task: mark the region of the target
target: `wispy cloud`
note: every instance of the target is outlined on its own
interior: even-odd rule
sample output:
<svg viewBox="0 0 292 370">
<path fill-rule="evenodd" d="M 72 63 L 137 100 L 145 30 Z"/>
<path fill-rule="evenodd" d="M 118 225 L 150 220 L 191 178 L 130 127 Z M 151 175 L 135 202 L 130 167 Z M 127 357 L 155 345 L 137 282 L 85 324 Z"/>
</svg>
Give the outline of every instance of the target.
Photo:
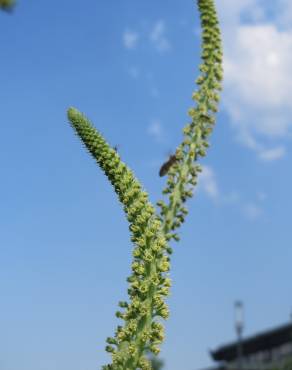
<svg viewBox="0 0 292 370">
<path fill-rule="evenodd" d="M 199 190 L 201 190 L 210 198 L 214 201 L 217 201 L 219 198 L 219 191 L 216 179 L 215 174 L 212 168 L 208 166 L 203 166 L 203 171 L 200 173 L 198 187 L 199 185 Z"/>
<path fill-rule="evenodd" d="M 123 43 L 125 47 L 125 48 L 130 49 L 135 49 L 138 43 L 140 37 L 138 33 L 134 31 L 129 30 L 125 30 L 123 34 Z"/>
<path fill-rule="evenodd" d="M 271 148 L 269 148 L 258 141 L 256 139 L 246 128 L 241 128 L 238 138 L 245 146 L 251 149 L 257 153 L 258 157 L 261 161 L 270 162 L 280 159 L 285 155 L 286 151 L 285 147 L 281 145 Z"/>
<path fill-rule="evenodd" d="M 275 15 L 278 24 L 286 28 L 290 28 L 291 30 L 292 20 L 292 4 L 290 0 L 277 0 L 277 5 Z"/>
<path fill-rule="evenodd" d="M 156 49 L 158 51 L 162 53 L 163 52 L 169 51 L 171 49 L 171 45 L 166 35 L 166 28 L 165 21 L 163 20 L 158 20 L 153 26 L 153 27 L 150 33 L 150 40 Z"/>
<path fill-rule="evenodd" d="M 218 205 L 224 206 L 229 205 L 238 205 L 240 202 L 240 195 L 235 191 L 225 194 L 221 190 L 220 192 L 216 174 L 214 170 L 211 166 L 204 165 L 201 172 L 198 177 L 198 191 L 204 193 L 207 197 Z"/>
<path fill-rule="evenodd" d="M 242 196 L 238 191 L 232 191 L 228 193 L 224 193 L 224 191 L 220 190 L 215 172 L 212 167 L 204 165 L 202 171 L 199 176 L 198 181 L 198 193 L 204 193 L 215 205 L 222 207 L 234 207 L 244 216 L 251 221 L 255 221 L 259 219 L 263 216 L 264 212 L 262 206 L 267 197 L 265 193 L 261 191 L 256 193 L 253 200 L 245 200 Z"/>
<path fill-rule="evenodd" d="M 130 76 L 134 79 L 136 79 L 140 76 L 140 72 L 139 68 L 135 66 L 132 66 L 128 68 L 128 72 Z"/>
<path fill-rule="evenodd" d="M 285 154 L 284 142 L 292 131 L 292 108 L 290 98 L 292 91 L 292 76 L 290 72 L 292 63 L 292 29 L 288 25 L 286 12 L 288 8 L 283 7 L 288 4 L 287 0 L 282 0 L 274 3 L 275 12 L 273 20 L 267 17 L 268 10 L 267 3 L 259 0 L 239 0 L 231 3 L 227 0 L 218 0 L 219 12 L 222 18 L 224 50 L 224 68 L 225 72 L 223 102 L 223 106 L 229 114 L 233 125 L 242 143 L 256 152 L 259 158 L 266 161 L 281 159 Z M 268 140 L 269 148 L 265 145 Z M 288 16 L 291 21 L 292 16 Z"/>
<path fill-rule="evenodd" d="M 263 211 L 262 210 L 257 204 L 250 202 L 243 206 L 243 211 L 246 217 L 252 221 L 256 220 L 261 216 L 262 216 Z"/>
<path fill-rule="evenodd" d="M 277 160 L 283 157 L 284 157 L 286 151 L 284 147 L 282 146 L 281 146 L 274 148 L 261 151 L 260 155 L 260 159 L 261 159 L 264 161 L 268 162 Z"/>
<path fill-rule="evenodd" d="M 155 140 L 160 142 L 163 141 L 164 137 L 164 132 L 162 124 L 160 120 L 158 119 L 155 119 L 151 120 L 149 125 L 147 129 L 147 133 L 155 139 Z"/>
</svg>

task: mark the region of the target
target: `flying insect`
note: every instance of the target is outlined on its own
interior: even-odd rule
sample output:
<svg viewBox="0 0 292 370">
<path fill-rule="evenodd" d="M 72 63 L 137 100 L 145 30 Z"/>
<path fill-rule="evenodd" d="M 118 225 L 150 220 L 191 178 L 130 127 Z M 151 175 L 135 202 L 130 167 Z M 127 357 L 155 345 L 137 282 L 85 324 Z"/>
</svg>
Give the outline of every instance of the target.
<svg viewBox="0 0 292 370">
<path fill-rule="evenodd" d="M 176 163 L 177 159 L 176 154 L 172 155 L 170 155 L 168 160 L 162 165 L 160 169 L 159 174 L 160 177 L 165 176 L 168 172 L 171 166 L 175 163 Z"/>
</svg>

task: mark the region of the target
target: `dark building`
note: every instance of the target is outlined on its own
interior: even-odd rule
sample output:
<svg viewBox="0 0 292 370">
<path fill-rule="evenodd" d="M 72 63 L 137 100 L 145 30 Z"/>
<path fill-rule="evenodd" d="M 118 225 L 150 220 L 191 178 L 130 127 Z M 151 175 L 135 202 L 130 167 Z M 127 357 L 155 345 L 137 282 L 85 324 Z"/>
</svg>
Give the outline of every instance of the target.
<svg viewBox="0 0 292 370">
<path fill-rule="evenodd" d="M 241 343 L 235 342 L 221 346 L 215 350 L 210 352 L 212 359 L 217 362 L 217 366 L 204 370 L 259 370 L 280 369 L 284 368 L 288 370 L 292 369 L 292 324 L 290 323 L 261 333 L 242 339 Z M 241 354 L 239 359 L 238 354 Z M 290 362 L 291 365 L 286 365 Z"/>
</svg>

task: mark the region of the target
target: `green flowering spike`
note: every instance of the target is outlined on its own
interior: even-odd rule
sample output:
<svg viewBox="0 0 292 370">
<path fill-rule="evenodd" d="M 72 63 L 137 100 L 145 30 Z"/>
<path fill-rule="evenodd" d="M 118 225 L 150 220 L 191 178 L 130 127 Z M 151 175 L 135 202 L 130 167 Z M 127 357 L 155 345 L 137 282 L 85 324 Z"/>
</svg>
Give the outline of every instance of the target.
<svg viewBox="0 0 292 370">
<path fill-rule="evenodd" d="M 15 1 L 13 0 L 0 0 L 0 9 L 7 11 L 11 11 L 13 8 L 15 4 Z"/>
<path fill-rule="evenodd" d="M 121 311 L 117 311 L 116 316 L 125 322 L 118 326 L 114 337 L 107 338 L 106 351 L 112 355 L 112 363 L 103 367 L 104 370 L 151 370 L 151 365 L 146 355 L 150 352 L 158 355 L 160 343 L 164 340 L 164 329 L 159 320 L 168 318 L 169 310 L 164 298 L 169 294 L 171 283 L 168 274 L 172 250 L 166 243 L 172 239 L 178 241 L 179 237 L 175 231 L 183 223 L 188 212 L 184 204 L 193 194 L 193 189 L 197 182 L 197 178 L 202 169 L 196 162 L 200 158 L 205 156 L 209 145 L 208 138 L 212 132 L 215 122 L 214 113 L 218 111 L 219 93 L 223 76 L 221 39 L 217 16 L 213 0 L 198 0 L 202 30 L 202 64 L 198 67 L 201 73 L 196 81 L 198 88 L 192 97 L 196 105 L 189 110 L 190 121 L 183 130 L 183 140 L 172 157 L 161 169 L 161 175 L 168 174 L 167 186 L 162 192 L 168 196 L 168 202 L 160 200 L 157 204 L 160 208 L 160 217 L 156 215 L 153 207 L 148 200 L 148 196 L 130 170 L 121 160 L 116 150 L 110 147 L 102 136 L 82 114 L 73 108 L 69 108 L 68 115 L 70 122 L 90 153 L 97 162 L 113 186 L 123 207 L 129 222 L 129 229 L 131 233 L 131 240 L 134 244 L 132 268 L 132 273 L 127 279 L 129 286 L 128 290 L 129 302 L 119 302 Z"/>
<path fill-rule="evenodd" d="M 163 232 L 167 240 L 173 239 L 179 240 L 178 234 L 173 233 L 184 221 L 187 210 L 184 205 L 187 199 L 193 196 L 193 189 L 197 182 L 198 175 L 202 167 L 195 162 L 200 158 L 205 156 L 209 144 L 207 140 L 213 129 L 215 121 L 213 114 L 217 112 L 218 108 L 219 96 L 218 92 L 222 90 L 221 83 L 223 77 L 222 58 L 222 51 L 220 31 L 215 6 L 213 0 L 197 0 L 200 15 L 202 31 L 202 52 L 201 56 L 203 63 L 198 67 L 201 73 L 197 79 L 198 90 L 193 93 L 192 97 L 196 105 L 190 109 L 188 113 L 192 121 L 183 129 L 184 139 L 177 149 L 175 155 L 176 159 L 175 163 L 168 171 L 168 176 L 167 185 L 162 194 L 168 194 L 168 204 L 161 200 L 157 204 L 160 209 L 160 216 L 163 226 Z"/>
<path fill-rule="evenodd" d="M 124 326 L 118 326 L 115 337 L 107 339 L 106 351 L 112 355 L 112 364 L 106 365 L 103 369 L 119 370 L 152 369 L 145 355 L 149 350 L 156 354 L 160 351 L 158 345 L 163 341 L 163 329 L 161 324 L 156 321 L 162 318 L 166 319 L 169 315 L 169 311 L 165 301 L 170 285 L 170 281 L 166 275 L 170 267 L 169 260 L 167 254 L 168 246 L 165 238 L 162 233 L 162 225 L 153 207 L 148 200 L 148 195 L 143 191 L 141 186 L 133 174 L 121 160 L 117 152 L 109 146 L 103 137 L 92 125 L 87 118 L 75 109 L 71 107 L 68 111 L 69 122 L 110 181 L 122 204 L 130 225 L 131 239 L 135 245 L 133 253 L 132 274 L 128 279 L 130 302 L 120 302 L 119 306 L 124 310 L 116 312 L 116 316 L 124 321 Z"/>
</svg>

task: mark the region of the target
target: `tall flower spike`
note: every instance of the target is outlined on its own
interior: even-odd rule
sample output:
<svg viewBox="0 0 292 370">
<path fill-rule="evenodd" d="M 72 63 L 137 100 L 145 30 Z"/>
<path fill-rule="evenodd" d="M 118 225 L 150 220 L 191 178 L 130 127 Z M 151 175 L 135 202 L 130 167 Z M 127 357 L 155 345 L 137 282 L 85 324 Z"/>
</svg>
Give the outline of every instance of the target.
<svg viewBox="0 0 292 370">
<path fill-rule="evenodd" d="M 148 200 L 148 195 L 143 191 L 141 186 L 133 174 L 121 160 L 117 152 L 109 146 L 103 137 L 92 125 L 88 119 L 74 108 L 69 108 L 68 113 L 68 118 L 74 129 L 110 181 L 122 204 L 130 224 L 131 238 L 135 246 L 133 253 L 132 274 L 128 279 L 130 286 L 128 291 L 131 302 L 120 302 L 121 311 L 116 312 L 116 316 L 124 321 L 124 326 L 118 327 L 114 338 L 108 338 L 106 350 L 112 355 L 112 364 L 104 366 L 104 369 L 113 370 L 133 370 L 138 369 L 147 370 L 151 369 L 150 363 L 145 357 L 145 353 L 151 351 L 156 354 L 160 351 L 158 345 L 163 341 L 163 328 L 158 319 L 167 319 L 169 312 L 165 301 L 170 285 L 170 280 L 166 275 L 169 269 L 169 259 L 167 255 L 167 243 L 161 232 L 161 223 L 153 207 Z"/>
<path fill-rule="evenodd" d="M 156 203 L 160 208 L 160 218 L 163 225 L 163 232 L 167 240 L 173 239 L 180 240 L 175 231 L 184 221 L 185 217 L 188 212 L 184 205 L 185 201 L 193 195 L 193 189 L 197 182 L 198 175 L 202 170 L 200 165 L 196 163 L 199 158 L 205 156 L 209 144 L 207 140 L 212 131 L 215 122 L 214 113 L 217 112 L 217 107 L 219 100 L 219 93 L 223 76 L 222 59 L 222 51 L 220 31 L 215 6 L 213 0 L 197 0 L 198 8 L 200 12 L 201 25 L 202 29 L 202 63 L 199 67 L 201 74 L 197 79 L 198 90 L 194 92 L 192 98 L 196 102 L 196 106 L 188 111 L 192 121 L 183 130 L 184 137 L 183 141 L 178 147 L 175 154 L 176 159 L 173 163 L 168 172 L 167 187 L 163 190 L 163 194 L 168 194 L 168 202 L 166 203 L 162 200 Z"/>
<path fill-rule="evenodd" d="M 15 1 L 13 0 L 0 0 L 0 9 L 7 11 L 11 11 L 15 4 Z"/>
</svg>

